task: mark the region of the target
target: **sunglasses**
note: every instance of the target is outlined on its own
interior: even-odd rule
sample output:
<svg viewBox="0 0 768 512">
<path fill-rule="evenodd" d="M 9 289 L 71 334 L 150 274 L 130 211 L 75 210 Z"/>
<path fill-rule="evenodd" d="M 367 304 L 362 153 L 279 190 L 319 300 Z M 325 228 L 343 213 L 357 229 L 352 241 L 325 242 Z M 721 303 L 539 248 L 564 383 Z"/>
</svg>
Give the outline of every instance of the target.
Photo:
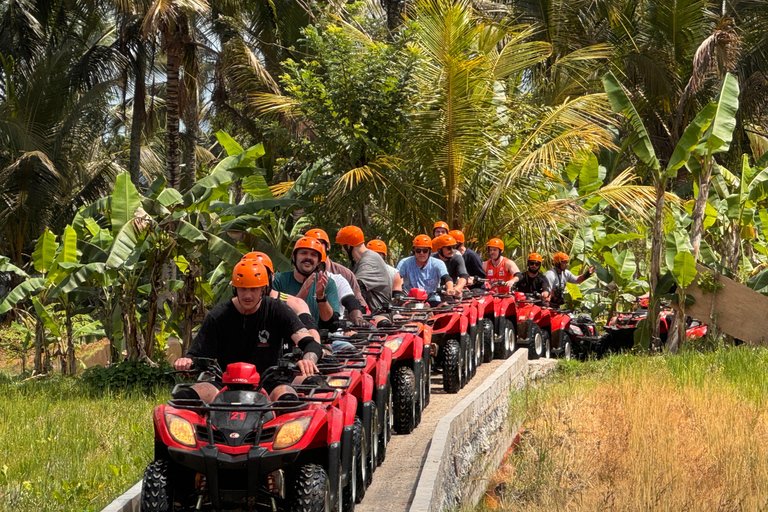
<svg viewBox="0 0 768 512">
<path fill-rule="evenodd" d="M 430 249 L 422 248 L 415 248 L 417 249 L 413 249 L 414 253 L 429 253 L 430 251 Z"/>
<path fill-rule="evenodd" d="M 532 261 L 527 262 L 528 266 L 537 266 L 537 267 L 541 266 L 541 264 L 540 262 Z"/>
</svg>

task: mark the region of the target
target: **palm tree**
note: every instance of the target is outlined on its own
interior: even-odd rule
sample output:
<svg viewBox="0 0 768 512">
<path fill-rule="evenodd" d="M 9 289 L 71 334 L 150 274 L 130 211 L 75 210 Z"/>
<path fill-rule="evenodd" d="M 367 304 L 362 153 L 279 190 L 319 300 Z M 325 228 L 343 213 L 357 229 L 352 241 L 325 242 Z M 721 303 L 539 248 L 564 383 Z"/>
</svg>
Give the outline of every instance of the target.
<svg viewBox="0 0 768 512">
<path fill-rule="evenodd" d="M 183 70 L 187 74 L 194 76 L 194 71 L 188 67 L 182 68 L 186 45 L 191 44 L 196 16 L 208 15 L 210 6 L 206 0 L 156 0 L 151 3 L 146 12 L 142 27 L 143 35 L 159 32 L 161 36 L 161 47 L 166 56 L 166 138 L 167 142 L 166 155 L 166 174 L 169 185 L 178 190 L 180 183 L 179 130 L 180 108 L 180 74 Z"/>
</svg>

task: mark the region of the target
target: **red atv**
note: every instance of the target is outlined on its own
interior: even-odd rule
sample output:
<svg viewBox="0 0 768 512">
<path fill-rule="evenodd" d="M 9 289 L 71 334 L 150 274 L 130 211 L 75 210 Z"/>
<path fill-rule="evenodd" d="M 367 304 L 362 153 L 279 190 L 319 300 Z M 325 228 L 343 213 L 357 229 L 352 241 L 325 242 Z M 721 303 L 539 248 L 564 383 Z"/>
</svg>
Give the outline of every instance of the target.
<svg viewBox="0 0 768 512">
<path fill-rule="evenodd" d="M 260 383 L 260 377 L 254 365 L 243 363 L 230 364 L 224 374 L 213 359 L 194 358 L 196 372 L 220 378 L 225 386 L 210 404 L 201 400 L 175 399 L 154 409 L 155 457 L 145 470 L 141 498 L 141 512 L 152 512 L 183 510 L 214 510 L 237 509 L 303 512 L 329 511 L 333 506 L 339 510 L 353 510 L 356 499 L 356 464 L 360 447 L 353 444 L 358 400 L 353 395 L 328 387 L 303 386 L 299 401 L 270 402 Z M 266 371 L 265 376 L 277 374 L 295 375 L 295 366 L 287 362 Z M 174 391 L 189 384 L 178 384 Z"/>
<path fill-rule="evenodd" d="M 471 291 L 475 295 L 478 323 L 478 343 L 482 343 L 482 362 L 489 362 L 494 359 L 507 359 L 518 346 L 516 333 L 517 311 L 518 306 L 516 300 L 515 295 L 510 293 L 508 287 L 500 285 L 492 285 L 488 280 L 475 278 L 477 282 L 485 283 L 486 289 L 476 289 Z"/>
<path fill-rule="evenodd" d="M 517 339 L 513 349 L 526 344 L 529 350 L 529 359 L 551 356 L 550 332 L 552 328 L 552 311 L 542 299 L 538 293 L 531 293 L 515 292 L 515 297 L 517 301 Z M 562 329 L 562 319 L 558 318 L 555 325 L 556 329 Z"/>
</svg>

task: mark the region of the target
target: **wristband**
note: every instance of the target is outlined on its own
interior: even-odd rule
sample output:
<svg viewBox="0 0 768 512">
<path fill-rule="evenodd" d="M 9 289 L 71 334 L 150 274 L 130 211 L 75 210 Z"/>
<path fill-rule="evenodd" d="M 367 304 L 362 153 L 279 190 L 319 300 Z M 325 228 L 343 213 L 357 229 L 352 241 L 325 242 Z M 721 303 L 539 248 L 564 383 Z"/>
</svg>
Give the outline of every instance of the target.
<svg viewBox="0 0 768 512">
<path fill-rule="evenodd" d="M 327 298 L 325 297 L 321 298 L 316 298 L 316 302 L 319 303 L 323 303 L 327 302 Z"/>
</svg>

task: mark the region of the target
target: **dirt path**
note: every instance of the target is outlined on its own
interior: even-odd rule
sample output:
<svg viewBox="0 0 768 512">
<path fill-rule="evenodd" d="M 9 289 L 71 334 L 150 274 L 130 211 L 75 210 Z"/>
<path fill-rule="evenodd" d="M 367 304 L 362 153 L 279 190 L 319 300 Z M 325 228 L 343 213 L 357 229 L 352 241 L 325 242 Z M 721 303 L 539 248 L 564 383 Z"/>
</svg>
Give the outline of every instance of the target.
<svg viewBox="0 0 768 512">
<path fill-rule="evenodd" d="M 442 375 L 432 375 L 432 394 L 430 403 L 423 413 L 421 424 L 409 435 L 394 435 L 387 447 L 386 461 L 375 472 L 373 480 L 362 503 L 356 506 L 356 512 L 406 512 L 410 506 L 415 490 L 422 464 L 427 454 L 432 436 L 439 420 L 452 409 L 462 399 L 477 387 L 502 364 L 503 360 L 496 360 L 479 366 L 476 376 L 458 394 L 447 395 L 442 388 Z"/>
</svg>

